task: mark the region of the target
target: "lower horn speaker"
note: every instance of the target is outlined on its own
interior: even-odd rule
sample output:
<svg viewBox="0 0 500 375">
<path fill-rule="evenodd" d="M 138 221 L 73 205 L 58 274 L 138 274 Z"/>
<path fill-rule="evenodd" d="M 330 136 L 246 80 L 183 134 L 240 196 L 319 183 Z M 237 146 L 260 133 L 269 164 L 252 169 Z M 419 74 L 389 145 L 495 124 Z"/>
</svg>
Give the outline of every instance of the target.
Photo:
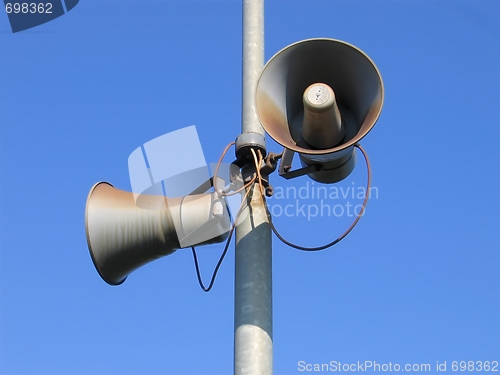
<svg viewBox="0 0 500 375">
<path fill-rule="evenodd" d="M 227 238 L 230 227 L 229 213 L 224 200 L 217 198 L 215 193 L 192 195 L 176 198 L 168 198 L 161 196 L 149 196 L 150 206 L 146 209 L 137 207 L 132 193 L 117 189 L 107 182 L 99 182 L 91 188 L 86 204 L 85 221 L 87 242 L 94 265 L 104 281 L 111 285 L 121 285 L 132 271 L 154 260 L 170 254 L 183 247 L 222 242 Z"/>
</svg>

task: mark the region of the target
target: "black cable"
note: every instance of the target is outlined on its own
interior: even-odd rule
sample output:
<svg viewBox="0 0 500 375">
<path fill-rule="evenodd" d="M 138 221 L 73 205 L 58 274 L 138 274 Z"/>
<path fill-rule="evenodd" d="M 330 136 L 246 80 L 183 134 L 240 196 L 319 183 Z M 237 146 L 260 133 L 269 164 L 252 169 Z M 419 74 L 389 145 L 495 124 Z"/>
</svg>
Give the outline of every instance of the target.
<svg viewBox="0 0 500 375">
<path fill-rule="evenodd" d="M 202 281 L 198 263 L 196 252 L 194 246 L 191 247 L 195 265 L 198 281 L 200 286 L 205 292 L 209 292 L 212 288 L 214 284 L 218 271 L 227 252 L 229 247 L 230 243 L 235 227 L 237 221 L 242 208 L 241 206 L 235 216 L 233 223 L 229 232 L 225 247 L 214 270 L 209 286 L 205 287 Z M 243 199 L 244 201 L 248 196 L 248 190 Z M 256 176 L 252 180 L 252 184 L 256 180 Z M 231 214 L 230 216 L 232 221 Z"/>
<path fill-rule="evenodd" d="M 367 186 L 363 203 L 362 208 L 358 214 L 356 218 L 349 228 L 339 237 L 333 241 L 325 245 L 316 247 L 306 247 L 298 245 L 288 241 L 282 237 L 272 222 L 272 217 L 265 203 L 266 211 L 271 228 L 276 236 L 285 244 L 296 249 L 306 251 L 318 251 L 323 250 L 332 246 L 339 242 L 349 234 L 356 225 L 364 213 L 369 196 L 370 189 L 371 183 L 371 168 L 368 156 L 362 146 L 357 143 L 354 146 L 360 150 L 364 157 L 366 163 L 368 176 L 367 181 Z"/>
<path fill-rule="evenodd" d="M 230 230 L 226 244 L 224 249 L 214 270 L 209 286 L 205 287 L 202 281 L 198 263 L 195 247 L 191 247 L 195 265 L 198 280 L 199 284 L 203 291 L 208 292 L 212 289 L 219 269 L 226 254 L 228 250 L 231 239 L 234 229 L 234 224 Z"/>
<path fill-rule="evenodd" d="M 226 254 L 228 250 L 230 243 L 235 227 L 237 221 L 240 213 L 243 207 L 243 202 L 235 216 L 233 223 L 229 232 L 225 247 L 214 270 L 209 286 L 205 287 L 201 278 L 198 261 L 196 253 L 194 246 L 191 247 L 195 265 L 198 280 L 199 284 L 203 291 L 208 292 L 212 289 L 219 269 Z M 236 143 L 232 142 L 226 147 L 221 156 L 217 165 L 214 175 L 213 179 L 214 183 L 214 190 L 218 193 L 227 196 L 236 194 L 241 191 L 247 188 L 257 180 L 257 176 L 255 176 L 246 184 L 240 188 L 236 190 L 231 194 L 223 193 L 217 190 L 216 184 L 217 174 L 219 168 L 225 155 L 230 147 Z M 247 198 L 250 190 L 247 190 L 242 201 L 245 201 Z"/>
</svg>

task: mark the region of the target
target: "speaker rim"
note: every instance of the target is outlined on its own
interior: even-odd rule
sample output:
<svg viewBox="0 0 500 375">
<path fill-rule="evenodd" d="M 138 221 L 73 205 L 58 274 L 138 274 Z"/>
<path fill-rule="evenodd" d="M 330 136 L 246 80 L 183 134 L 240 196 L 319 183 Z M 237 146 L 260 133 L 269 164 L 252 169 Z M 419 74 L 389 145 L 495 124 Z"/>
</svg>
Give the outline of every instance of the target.
<svg viewBox="0 0 500 375">
<path fill-rule="evenodd" d="M 94 266 L 96 270 L 102 279 L 104 281 L 108 284 L 112 286 L 117 286 L 122 284 L 126 280 L 128 276 L 127 275 L 124 279 L 117 283 L 116 282 L 112 282 L 106 278 L 104 276 L 101 272 L 97 265 L 93 252 L 90 240 L 90 236 L 88 226 L 88 212 L 90 199 L 95 189 L 101 184 L 106 184 L 114 188 L 114 187 L 111 183 L 104 181 L 100 181 L 93 185 L 89 192 L 86 203 L 85 214 L 85 229 L 87 242 L 90 255 Z"/>
<path fill-rule="evenodd" d="M 283 48 L 274 54 L 266 63 L 262 69 L 256 84 L 254 97 L 255 111 L 259 122 L 267 134 L 275 141 L 282 146 L 293 151 L 304 154 L 313 155 L 320 155 L 337 152 L 353 146 L 366 136 L 372 129 L 378 120 L 381 114 L 384 102 L 385 92 L 383 81 L 380 71 L 374 62 L 364 51 L 350 43 L 338 39 L 328 38 L 309 38 L 295 42 Z M 339 43 L 346 45 L 354 49 L 364 56 L 372 65 L 378 75 L 380 84 L 380 107 L 376 115 L 370 128 L 363 133 L 358 137 L 354 137 L 347 142 L 339 146 L 333 148 L 316 150 L 303 148 L 292 144 L 285 144 L 277 140 L 267 129 L 260 119 L 257 106 L 257 99 L 259 84 L 261 80 L 263 73 L 270 63 L 279 55 L 287 50 L 297 46 L 297 45 L 316 41 L 323 41 Z"/>
</svg>

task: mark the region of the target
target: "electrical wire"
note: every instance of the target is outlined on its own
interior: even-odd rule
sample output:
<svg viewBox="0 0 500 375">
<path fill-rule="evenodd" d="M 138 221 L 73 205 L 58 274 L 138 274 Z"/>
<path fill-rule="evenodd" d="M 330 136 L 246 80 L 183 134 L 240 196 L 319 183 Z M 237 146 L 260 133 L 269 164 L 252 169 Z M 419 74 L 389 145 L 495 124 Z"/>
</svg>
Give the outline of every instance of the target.
<svg viewBox="0 0 500 375">
<path fill-rule="evenodd" d="M 247 188 L 257 181 L 260 189 L 262 202 L 265 207 L 271 229 L 278 238 L 285 244 L 293 248 L 304 251 L 319 251 L 330 247 L 338 243 L 348 235 L 357 224 L 364 214 L 369 197 L 372 176 L 370 162 L 367 153 L 358 142 L 354 145 L 362 153 L 366 163 L 367 171 L 367 185 L 363 202 L 362 207 L 360 211 L 351 225 L 343 234 L 333 241 L 322 246 L 314 247 L 306 247 L 295 244 L 287 240 L 279 233 L 272 220 L 272 217 L 268 209 L 266 202 L 260 169 L 263 159 L 262 153 L 258 149 L 259 159 L 254 149 L 250 149 L 253 157 L 256 169 L 256 174 L 249 182 L 232 193 L 223 192 L 218 190 L 216 186 L 216 179 L 218 171 L 224 157 L 231 146 L 236 143 L 232 142 L 224 150 L 217 164 L 214 175 L 214 190 L 219 194 L 225 196 L 233 195 Z M 229 232 L 224 249 L 215 268 L 210 282 L 207 288 L 204 285 L 201 276 L 195 247 L 191 247 L 196 270 L 197 278 L 200 286 L 203 291 L 208 292 L 212 289 L 219 269 L 227 253 L 237 221 L 250 192 L 249 188 L 243 197 L 242 201 Z"/>
<path fill-rule="evenodd" d="M 343 234 L 333 241 L 329 243 L 322 246 L 314 247 L 306 247 L 295 244 L 289 241 L 282 237 L 272 222 L 272 218 L 270 213 L 265 202 L 264 194 L 261 196 L 263 200 L 266 210 L 268 218 L 271 228 L 276 236 L 285 244 L 296 249 L 304 251 L 316 251 L 323 250 L 332 246 L 336 244 L 346 237 L 349 234 L 359 221 L 363 215 L 369 198 L 369 194 L 371 185 L 371 178 L 372 176 L 370 162 L 367 154 L 363 148 L 358 142 L 354 145 L 363 155 L 366 163 L 367 171 L 367 185 L 364 200 L 362 204 L 362 208 L 353 222 L 347 230 Z M 260 179 L 258 183 L 261 183 Z"/>
<path fill-rule="evenodd" d="M 208 292 L 212 289 L 219 269 L 227 253 L 235 227 L 237 221 L 249 194 L 250 190 L 247 190 L 240 206 L 236 214 L 232 225 L 228 235 L 224 249 L 213 272 L 211 280 L 207 288 L 205 286 L 202 280 L 197 256 L 195 247 L 193 245 L 191 248 L 195 265 L 198 282 L 203 291 Z M 253 184 L 258 179 L 258 173 L 254 175 L 250 181 L 234 191 L 229 193 L 225 191 L 220 191 L 217 186 L 217 178 L 218 172 L 224 158 L 231 146 L 235 145 L 235 142 L 230 142 L 225 148 L 220 157 L 216 166 L 213 178 L 213 186 L 216 193 L 221 196 L 232 196 L 239 193 Z"/>
<path fill-rule="evenodd" d="M 201 278 L 195 247 L 191 247 L 195 265 L 197 277 L 200 286 L 204 292 L 209 292 L 212 288 L 214 284 L 218 271 L 226 254 L 229 247 L 230 241 L 233 233 L 234 227 L 231 227 L 225 247 L 213 272 L 211 280 L 209 286 L 205 287 Z"/>
<path fill-rule="evenodd" d="M 252 179 L 246 184 L 242 186 L 236 190 L 229 193 L 223 192 L 222 192 L 225 197 L 231 196 L 235 195 L 239 193 L 245 189 L 251 186 L 257 179 L 257 175 L 254 175 Z"/>
<path fill-rule="evenodd" d="M 213 178 L 213 184 L 214 190 L 218 195 L 223 196 L 232 196 L 237 194 L 250 186 L 255 182 L 256 176 L 246 184 L 234 191 L 229 193 L 225 191 L 220 191 L 217 186 L 217 180 L 218 172 L 224 158 L 228 151 L 231 146 L 235 145 L 235 142 L 231 142 L 226 146 L 219 159 L 216 165 L 216 166 Z"/>
<path fill-rule="evenodd" d="M 197 277 L 200 286 L 203 291 L 208 292 L 212 289 L 219 269 L 221 265 L 223 260 L 225 257 L 228 250 L 235 227 L 237 221 L 246 201 L 249 194 L 250 190 L 247 190 L 245 194 L 239 209 L 236 215 L 228 235 L 228 239 L 226 240 L 226 244 L 217 264 L 214 270 L 209 286 L 205 287 L 201 278 L 198 261 L 195 248 L 191 247 L 195 265 Z"/>
<path fill-rule="evenodd" d="M 253 156 L 255 165 L 256 166 L 256 170 L 259 183 L 259 187 L 261 192 L 261 196 L 265 196 L 264 195 L 265 190 L 263 186 L 261 172 L 260 170 L 262 163 L 263 158 L 261 153 L 260 150 L 257 150 L 259 154 L 259 160 L 257 160 L 257 157 L 255 152 L 253 148 L 250 149 L 250 150 Z M 265 204 L 265 201 L 263 201 L 263 204 Z"/>
</svg>

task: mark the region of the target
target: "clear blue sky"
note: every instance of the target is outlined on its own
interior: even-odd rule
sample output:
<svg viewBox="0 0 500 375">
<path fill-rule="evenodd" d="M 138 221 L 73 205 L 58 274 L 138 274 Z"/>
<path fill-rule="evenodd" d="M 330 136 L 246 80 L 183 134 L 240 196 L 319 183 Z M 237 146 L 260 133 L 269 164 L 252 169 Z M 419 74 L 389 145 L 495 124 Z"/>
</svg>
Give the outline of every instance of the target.
<svg viewBox="0 0 500 375">
<path fill-rule="evenodd" d="M 106 285 L 97 274 L 88 253 L 84 227 L 84 210 L 88 191 L 95 182 L 105 180 L 124 190 L 130 190 L 127 159 L 133 150 L 158 135 L 196 124 L 207 162 L 215 162 L 225 146 L 239 135 L 241 114 L 241 1 L 116 1 L 81 1 L 70 13 L 38 27 L 12 34 L 6 14 L 0 11 L 0 160 L 1 166 L 0 259 L 0 374 L 231 374 L 233 366 L 233 308 L 234 246 L 229 251 L 212 292 L 205 294 L 198 286 L 190 251 L 182 250 L 137 270 L 119 288 Z M 449 373 L 452 361 L 500 361 L 500 154 L 500 2 L 483 0 L 457 0 L 287 1 L 265 1 L 266 59 L 290 43 L 312 37 L 327 37 L 344 40 L 364 50 L 378 66 L 385 83 L 385 105 L 377 125 L 362 143 L 370 155 L 378 196 L 370 199 L 365 217 L 346 239 L 330 250 L 311 254 L 288 248 L 274 237 L 274 371 L 279 375 L 299 374 L 298 362 L 314 363 L 372 361 L 380 363 L 421 364 L 447 361 Z M 303 245 L 321 245 L 342 233 L 352 218 L 344 217 L 275 217 L 275 222 L 286 237 Z M 207 281 L 223 247 L 219 245 L 198 250 L 203 275 Z M 365 186 L 365 168 L 360 157 L 355 172 L 338 186 Z M 274 173 L 271 182 L 276 187 L 306 187 L 308 178 L 286 181 Z M 268 140 L 269 151 L 280 152 L 278 145 Z M 307 198 L 303 204 L 319 204 L 318 199 Z M 270 204 L 284 204 L 275 198 Z"/>
</svg>

